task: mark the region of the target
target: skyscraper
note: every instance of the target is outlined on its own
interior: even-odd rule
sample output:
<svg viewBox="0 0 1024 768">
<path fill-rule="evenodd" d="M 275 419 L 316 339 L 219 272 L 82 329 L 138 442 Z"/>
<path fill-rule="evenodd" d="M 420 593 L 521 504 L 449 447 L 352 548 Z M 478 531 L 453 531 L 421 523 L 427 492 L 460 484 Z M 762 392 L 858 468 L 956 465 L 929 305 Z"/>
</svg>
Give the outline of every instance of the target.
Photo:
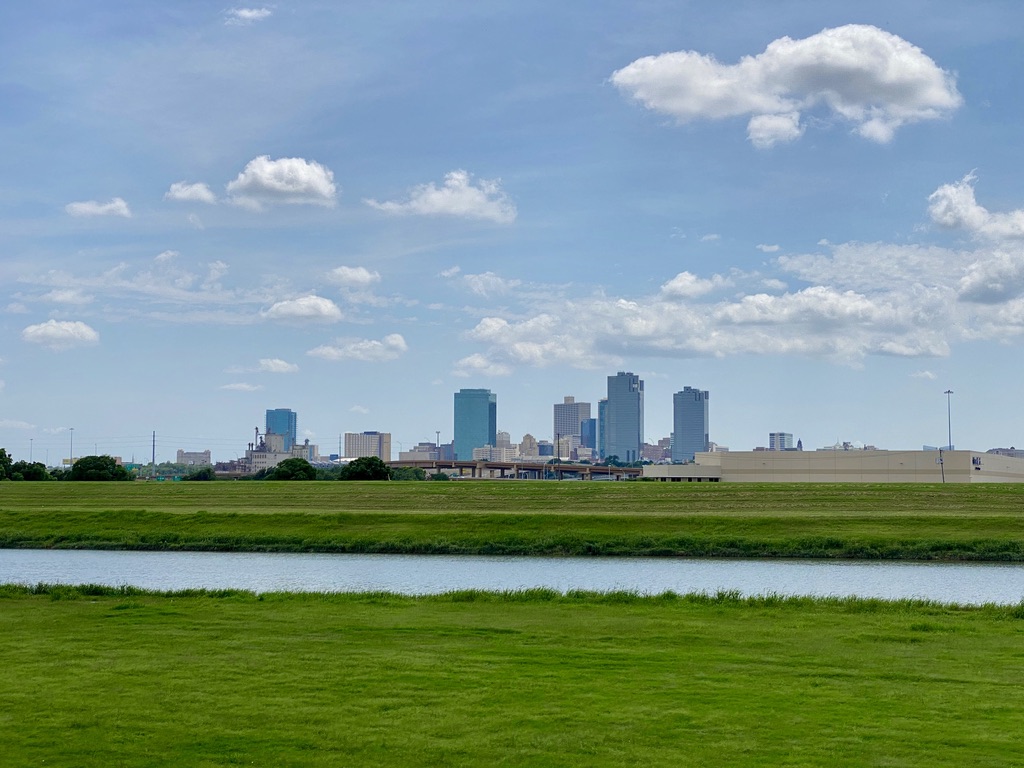
<svg viewBox="0 0 1024 768">
<path fill-rule="evenodd" d="M 391 432 L 366 431 L 361 433 L 344 433 L 344 454 L 346 458 L 377 457 L 386 462 L 391 462 Z"/>
<path fill-rule="evenodd" d="M 607 383 L 608 394 L 606 407 L 607 425 L 605 432 L 606 446 L 605 444 L 606 457 L 617 456 L 620 461 L 631 463 L 640 460 L 644 438 L 644 383 L 638 376 L 630 372 L 619 372 L 614 376 L 608 376 Z"/>
<path fill-rule="evenodd" d="M 454 395 L 454 451 L 456 460 L 471 460 L 473 449 L 487 445 L 494 446 L 496 442 L 496 395 L 487 389 L 462 389 Z"/>
<path fill-rule="evenodd" d="M 604 459 L 608 455 L 606 451 L 607 441 L 607 406 L 608 402 L 607 398 L 600 398 L 598 402 L 597 435 L 597 454 L 600 459 Z"/>
<path fill-rule="evenodd" d="M 708 392 L 686 386 L 682 391 L 676 392 L 673 396 L 673 436 L 671 458 L 674 463 L 693 462 L 696 453 L 708 450 L 709 434 L 709 423 Z"/>
<path fill-rule="evenodd" d="M 288 452 L 297 441 L 297 414 L 290 409 L 284 408 L 280 409 L 266 410 L 266 416 L 265 431 L 266 435 L 276 435 L 282 438 L 281 451 Z"/>
<path fill-rule="evenodd" d="M 576 402 L 574 397 L 566 396 L 561 404 L 553 404 L 553 436 L 554 440 L 575 436 L 577 445 L 582 443 L 582 431 L 581 424 L 590 419 L 591 404 L 584 402 Z"/>
<path fill-rule="evenodd" d="M 794 449 L 792 433 L 778 432 L 771 432 L 769 435 L 769 450 L 778 451 Z"/>
</svg>

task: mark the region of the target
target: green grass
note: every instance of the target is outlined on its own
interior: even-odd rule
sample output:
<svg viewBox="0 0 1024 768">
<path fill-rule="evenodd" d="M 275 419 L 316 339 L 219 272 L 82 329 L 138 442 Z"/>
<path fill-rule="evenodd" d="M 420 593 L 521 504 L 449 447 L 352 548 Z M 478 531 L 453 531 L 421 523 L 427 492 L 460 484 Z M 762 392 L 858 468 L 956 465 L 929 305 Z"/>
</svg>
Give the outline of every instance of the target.
<svg viewBox="0 0 1024 768">
<path fill-rule="evenodd" d="M 0 486 L 0 547 L 419 553 L 796 557 L 999 560 L 1024 561 L 1024 485 L 765 485 L 494 481 L 441 483 L 247 482 L 183 483 L 5 483 Z"/>
<path fill-rule="evenodd" d="M 468 593 L 416 598 L 387 595 L 253 595 L 242 592 L 151 594 L 129 589 L 0 587 L 0 763 L 7 765 L 146 766 L 299 765 L 792 766 L 1000 766 L 1020 764 L 1019 728 L 1024 716 L 1024 607 L 961 608 L 911 602 L 679 596 L 643 598 L 626 594 Z"/>
</svg>

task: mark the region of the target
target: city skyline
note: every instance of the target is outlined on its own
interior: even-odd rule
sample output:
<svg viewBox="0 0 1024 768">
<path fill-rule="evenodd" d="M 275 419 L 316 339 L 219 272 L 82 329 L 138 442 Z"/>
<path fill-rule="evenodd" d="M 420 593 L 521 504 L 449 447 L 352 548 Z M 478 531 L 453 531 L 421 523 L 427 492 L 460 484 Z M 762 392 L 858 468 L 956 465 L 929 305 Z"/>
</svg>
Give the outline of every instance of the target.
<svg viewBox="0 0 1024 768">
<path fill-rule="evenodd" d="M 567 392 L 599 409 L 607 373 L 629 369 L 645 381 L 645 428 L 650 441 L 672 433 L 672 395 L 688 383 L 715 394 L 712 441 L 735 448 L 761 446 L 780 427 L 812 447 L 847 441 L 901 449 L 951 442 L 976 449 L 1024 444 L 1024 419 L 1011 386 L 1024 375 L 1024 199 L 1016 76 L 1024 47 L 1024 5 L 1002 2 L 824 2 L 646 3 L 606 0 L 587 6 L 522 1 L 394 3 L 386 15 L 354 4 L 291 3 L 227 8 L 201 3 L 58 2 L 0 7 L 1 116 L 0 199 L 0 444 L 22 459 L 99 451 L 149 459 L 154 431 L 158 460 L 172 460 L 178 448 L 233 454 L 248 442 L 266 409 L 281 403 L 302 414 L 295 439 L 330 447 L 343 432 L 390 431 L 396 448 L 452 437 L 451 391 L 476 387 L 499 393 L 501 430 L 539 435 Z"/>
</svg>

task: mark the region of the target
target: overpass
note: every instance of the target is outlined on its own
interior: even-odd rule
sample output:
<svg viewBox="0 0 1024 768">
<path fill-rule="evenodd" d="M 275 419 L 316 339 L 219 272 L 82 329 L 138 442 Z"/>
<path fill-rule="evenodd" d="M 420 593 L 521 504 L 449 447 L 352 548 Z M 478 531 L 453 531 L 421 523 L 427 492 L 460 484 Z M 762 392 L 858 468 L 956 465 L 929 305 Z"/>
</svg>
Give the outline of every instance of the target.
<svg viewBox="0 0 1024 768">
<path fill-rule="evenodd" d="M 409 460 L 389 461 L 389 466 L 397 468 L 420 468 L 431 474 L 445 470 L 457 472 L 459 477 L 466 477 L 476 479 L 545 479 L 548 472 L 559 480 L 570 477 L 586 480 L 602 479 L 617 480 L 641 477 L 642 467 L 613 467 L 598 465 L 566 463 L 481 461 Z"/>
</svg>

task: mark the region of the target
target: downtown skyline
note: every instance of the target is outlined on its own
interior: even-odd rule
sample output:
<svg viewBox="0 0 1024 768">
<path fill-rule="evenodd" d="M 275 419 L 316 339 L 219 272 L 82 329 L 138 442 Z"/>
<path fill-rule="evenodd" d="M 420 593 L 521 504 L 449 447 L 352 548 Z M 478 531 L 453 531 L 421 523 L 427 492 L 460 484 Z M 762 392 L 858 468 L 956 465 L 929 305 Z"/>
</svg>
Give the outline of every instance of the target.
<svg viewBox="0 0 1024 768">
<path fill-rule="evenodd" d="M 789 431 L 811 449 L 845 440 L 895 449 L 946 444 L 981 450 L 1024 443 L 1024 422 L 1012 394 L 1024 366 L 1024 211 L 1016 74 L 1023 65 L 1024 8 L 1014 4 L 787 2 L 569 3 L 393 3 L 388 10 L 308 2 L 223 8 L 197 2 L 16 5 L 0 10 L 0 138 L 0 444 L 22 459 L 66 452 L 73 426 L 75 449 L 148 457 L 151 432 L 158 434 L 158 461 L 173 459 L 176 449 L 238 452 L 271 407 L 300 413 L 299 434 L 327 450 L 342 432 L 389 431 L 398 445 L 452 438 L 452 391 L 482 387 L 498 394 L 498 428 L 517 436 L 549 429 L 552 406 L 568 394 L 597 406 L 609 372 L 631 370 L 645 381 L 645 433 L 651 442 L 672 432 L 672 394 L 689 385 L 712 392 L 711 440 L 738 450 L 764 444 L 769 432 Z"/>
</svg>

